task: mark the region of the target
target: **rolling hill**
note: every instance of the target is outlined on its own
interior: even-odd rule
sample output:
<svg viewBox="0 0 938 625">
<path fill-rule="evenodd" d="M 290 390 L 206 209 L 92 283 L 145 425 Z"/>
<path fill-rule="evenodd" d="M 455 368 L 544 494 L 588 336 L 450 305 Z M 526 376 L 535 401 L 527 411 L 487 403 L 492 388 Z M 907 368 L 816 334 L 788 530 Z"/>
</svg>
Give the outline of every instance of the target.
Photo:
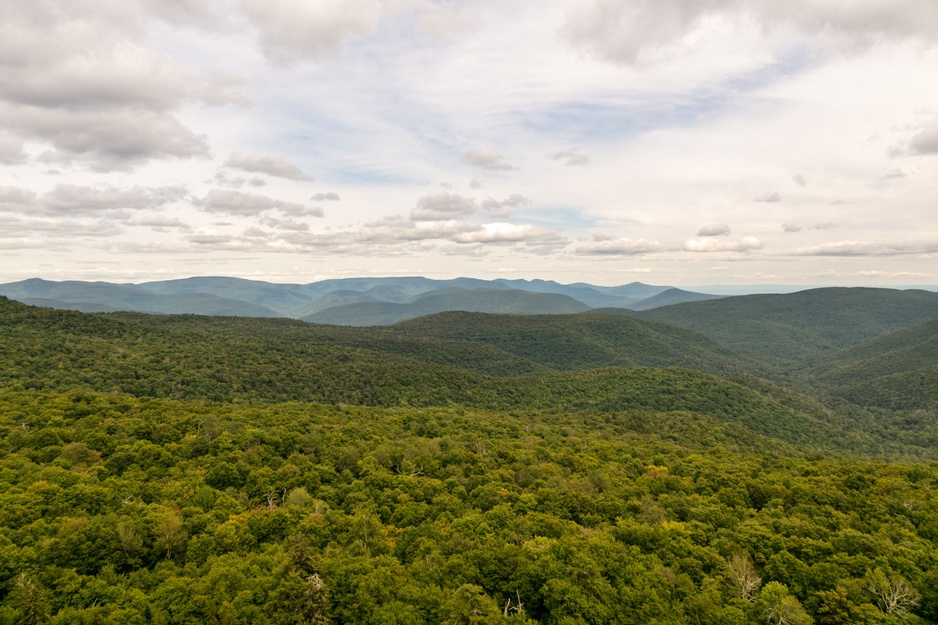
<svg viewBox="0 0 938 625">
<path fill-rule="evenodd" d="M 879 406 L 895 410 L 935 410 L 938 406 L 938 317 L 860 344 L 824 358 L 805 374 L 806 381 L 826 389 L 834 395 L 845 398 L 857 404 Z"/>
<path fill-rule="evenodd" d="M 721 344 L 742 352 L 754 352 L 781 362 L 790 368 L 798 368 L 822 356 L 924 321 L 938 315 L 938 293 L 929 291 L 862 288 L 822 288 L 781 295 L 750 295 L 672 305 L 640 312 L 610 311 L 633 315 L 637 318 L 669 324 L 695 331 Z"/>
<path fill-rule="evenodd" d="M 671 348 L 679 350 L 681 336 L 686 337 L 685 354 L 708 345 L 692 335 L 627 319 L 579 316 L 573 327 L 548 323 L 541 317 L 492 317 L 490 326 L 508 325 L 506 333 L 491 343 L 410 335 L 405 328 L 350 328 L 312 325 L 285 319 L 142 315 L 137 313 L 91 314 L 32 307 L 0 299 L 0 385 L 8 389 L 65 391 L 77 389 L 184 400 L 261 403 L 293 401 L 374 406 L 455 406 L 496 411 L 589 412 L 653 411 L 698 413 L 735 423 L 779 440 L 807 447 L 862 450 L 866 453 L 927 455 L 935 451 L 912 444 L 898 445 L 872 437 L 863 421 L 831 412 L 805 398 L 793 402 L 791 392 L 669 365 L 662 355 L 655 366 L 602 366 L 617 344 L 626 361 L 641 362 L 652 345 L 672 341 Z M 569 356 L 551 359 L 546 343 L 513 353 L 507 349 L 530 340 L 533 335 L 522 331 L 526 322 L 571 345 Z M 430 319 L 442 325 L 450 316 L 460 328 L 459 314 Z M 439 336 L 457 336 L 458 330 L 440 329 Z M 585 368 L 556 372 L 560 366 Z M 729 363 L 730 351 L 721 352 Z"/>
</svg>

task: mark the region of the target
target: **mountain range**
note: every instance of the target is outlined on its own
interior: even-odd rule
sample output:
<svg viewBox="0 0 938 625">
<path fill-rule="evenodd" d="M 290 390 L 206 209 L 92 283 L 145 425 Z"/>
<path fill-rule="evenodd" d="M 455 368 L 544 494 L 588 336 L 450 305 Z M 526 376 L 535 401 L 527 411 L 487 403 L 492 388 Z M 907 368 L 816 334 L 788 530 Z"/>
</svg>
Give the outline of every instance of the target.
<svg viewBox="0 0 938 625">
<path fill-rule="evenodd" d="M 290 317 L 318 323 L 360 326 L 384 325 L 433 313 L 454 310 L 477 312 L 525 314 L 564 314 L 605 307 L 645 310 L 665 305 L 719 297 L 666 286 L 654 286 L 637 282 L 621 286 L 609 287 L 578 283 L 566 285 L 544 280 L 484 280 L 469 278 L 434 280 L 420 277 L 335 279 L 306 284 L 281 284 L 227 277 L 194 277 L 184 279 L 128 284 L 76 281 L 53 282 L 36 278 L 0 285 L 0 295 L 33 305 L 90 312 L 132 311 L 149 313 L 257 317 Z"/>
</svg>

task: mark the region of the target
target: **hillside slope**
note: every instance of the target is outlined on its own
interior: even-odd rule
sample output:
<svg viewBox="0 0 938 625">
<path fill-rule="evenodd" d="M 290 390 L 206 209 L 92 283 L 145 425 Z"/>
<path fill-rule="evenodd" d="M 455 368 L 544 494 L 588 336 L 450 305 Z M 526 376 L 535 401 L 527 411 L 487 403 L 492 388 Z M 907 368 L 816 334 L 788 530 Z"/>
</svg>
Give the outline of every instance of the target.
<svg viewBox="0 0 938 625">
<path fill-rule="evenodd" d="M 613 366 L 679 366 L 713 373 L 729 371 L 751 371 L 756 365 L 747 358 L 696 333 L 672 326 L 643 321 L 624 316 L 591 314 L 518 316 L 457 312 L 446 312 L 399 323 L 391 327 L 395 332 L 410 335 L 488 344 L 507 352 L 558 370 L 565 370 Z"/>
<path fill-rule="evenodd" d="M 864 449 L 875 443 L 860 431 L 847 431 L 850 425 L 822 413 L 794 409 L 758 391 L 719 377 L 687 369 L 605 368 L 569 372 L 497 377 L 357 345 L 333 333 L 334 328 L 319 328 L 288 320 L 241 319 L 92 314 L 29 307 L 0 299 L 0 384 L 7 388 L 66 390 L 78 388 L 138 396 L 195 400 L 264 402 L 293 401 L 382 406 L 461 406 L 495 410 L 588 411 L 611 412 L 629 410 L 697 412 L 744 425 L 756 431 L 792 443 L 814 447 L 843 447 Z M 437 343 L 443 352 L 458 353 L 468 344 L 476 358 L 499 358 L 496 347 L 464 342 Z M 510 353 L 505 362 L 523 366 L 525 361 Z"/>
<path fill-rule="evenodd" d="M 861 288 L 822 288 L 781 295 L 751 295 L 680 304 L 634 313 L 637 318 L 671 324 L 698 332 L 719 343 L 740 351 L 756 352 L 798 366 L 824 355 L 938 316 L 938 293 L 928 291 Z"/>
</svg>

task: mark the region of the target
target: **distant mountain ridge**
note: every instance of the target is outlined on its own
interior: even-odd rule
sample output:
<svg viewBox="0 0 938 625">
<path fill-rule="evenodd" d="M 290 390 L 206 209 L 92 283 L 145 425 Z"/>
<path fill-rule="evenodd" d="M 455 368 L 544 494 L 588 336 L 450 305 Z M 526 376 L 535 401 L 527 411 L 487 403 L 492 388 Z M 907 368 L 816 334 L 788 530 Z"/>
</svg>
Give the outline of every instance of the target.
<svg viewBox="0 0 938 625">
<path fill-rule="evenodd" d="M 238 278 L 206 276 L 131 284 L 76 281 L 53 282 L 37 278 L 0 285 L 0 295 L 34 305 L 91 312 L 123 311 L 221 316 L 286 317 L 339 325 L 384 325 L 428 314 L 453 310 L 480 312 L 526 314 L 551 314 L 581 312 L 594 308 L 605 307 L 645 310 L 662 305 L 720 297 L 663 286 L 648 285 L 638 282 L 611 287 L 578 283 L 566 285 L 552 281 L 460 278 L 441 280 L 418 277 L 354 278 L 325 280 L 308 284 L 280 284 Z"/>
</svg>

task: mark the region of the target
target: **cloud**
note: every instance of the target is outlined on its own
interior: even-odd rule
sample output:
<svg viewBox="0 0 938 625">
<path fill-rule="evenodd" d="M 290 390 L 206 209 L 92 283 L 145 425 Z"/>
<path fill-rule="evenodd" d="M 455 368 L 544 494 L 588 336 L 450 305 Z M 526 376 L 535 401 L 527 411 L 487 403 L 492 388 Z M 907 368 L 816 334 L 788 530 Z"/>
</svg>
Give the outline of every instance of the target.
<svg viewBox="0 0 938 625">
<path fill-rule="evenodd" d="M 512 194 L 503 200 L 496 200 L 492 198 L 488 198 L 482 202 L 482 210 L 492 217 L 505 219 L 511 215 L 511 208 L 515 208 L 526 204 L 530 204 L 530 199 L 519 194 Z"/>
<path fill-rule="evenodd" d="M 340 201 L 341 197 L 336 193 L 332 192 L 326 193 L 317 193 L 310 198 L 310 200 L 315 202 L 336 201 Z"/>
<path fill-rule="evenodd" d="M 0 124 L 16 127 L 32 139 L 49 143 L 53 149 L 42 155 L 41 160 L 52 163 L 80 163 L 98 171 L 128 170 L 154 159 L 205 157 L 209 152 L 207 138 L 195 134 L 168 113 L 135 109 L 79 111 L 64 109 L 47 109 L 35 107 L 11 107 L 0 102 Z"/>
<path fill-rule="evenodd" d="M 476 213 L 477 208 L 475 202 L 472 198 L 467 198 L 460 195 L 445 192 L 435 194 L 422 197 L 417 200 L 417 206 L 411 213 L 411 219 L 419 221 L 449 220 Z"/>
<path fill-rule="evenodd" d="M 549 156 L 552 160 L 559 161 L 563 161 L 564 166 L 581 166 L 589 164 L 590 160 L 588 156 L 581 153 L 577 148 L 569 148 L 554 153 Z"/>
<path fill-rule="evenodd" d="M 467 164 L 483 169 L 491 171 L 504 171 L 518 169 L 503 160 L 503 156 L 491 148 L 483 147 L 465 152 L 462 156 L 462 161 Z"/>
<path fill-rule="evenodd" d="M 726 236 L 731 234 L 731 228 L 726 224 L 720 223 L 722 224 L 713 224 L 703 227 L 698 231 L 697 235 L 703 237 Z"/>
<path fill-rule="evenodd" d="M 20 163 L 26 160 L 27 156 L 23 149 L 24 142 L 21 138 L 6 130 L 0 129 L 0 165 L 11 165 Z"/>
<path fill-rule="evenodd" d="M 162 5 L 151 0 L 143 11 L 135 2 L 121 3 L 81 2 L 13 3 L 5 6 L 0 24 L 0 127 L 16 129 L 15 141 L 30 141 L 50 144 L 51 148 L 44 160 L 56 162 L 75 162 L 99 171 L 130 169 L 153 159 L 207 156 L 207 140 L 182 124 L 174 114 L 185 103 L 227 104 L 244 100 L 229 89 L 236 80 L 194 74 L 169 56 L 137 44 L 144 39 L 149 15 L 146 9 Z M 0 158 L 8 149 L 0 148 Z M 177 2 L 181 10 L 186 3 Z"/>
<path fill-rule="evenodd" d="M 581 3 L 569 15 L 561 34 L 572 44 L 602 58 L 616 62 L 635 63 L 650 59 L 655 51 L 667 48 L 691 48 L 710 22 L 743 23 L 749 21 L 768 32 L 791 30 L 808 38 L 825 38 L 831 43 L 848 47 L 869 46 L 884 38 L 901 40 L 911 37 L 933 42 L 938 32 L 938 6 L 931 0 L 866 0 L 862 2 L 830 2 L 814 0 L 682 0 L 593 0 Z"/>
<path fill-rule="evenodd" d="M 336 54 L 349 37 L 369 35 L 377 28 L 382 9 L 381 0 L 317 0 L 313 2 L 306 0 L 239 0 L 238 6 L 256 28 L 260 48 L 267 58 L 275 63 L 284 64 L 319 58 Z"/>
<path fill-rule="evenodd" d="M 128 189 L 108 187 L 91 187 L 62 184 L 57 186 L 50 192 L 42 195 L 39 202 L 43 212 L 52 215 L 90 215 L 107 211 L 153 209 L 181 200 L 187 196 L 187 191 L 181 187 L 171 187 L 149 188 L 135 187 Z"/>
<path fill-rule="evenodd" d="M 230 167 L 253 173 L 263 173 L 271 176 L 298 181 L 309 181 L 313 179 L 296 166 L 276 156 L 264 154 L 252 154 L 244 152 L 233 152 L 224 165 Z"/>
<path fill-rule="evenodd" d="M 471 179 L 469 183 L 469 187 L 475 190 L 483 188 L 484 184 L 479 181 L 475 179 Z"/>
<path fill-rule="evenodd" d="M 457 235 L 453 240 L 460 243 L 510 244 L 515 243 L 523 243 L 530 245 L 552 247 L 559 247 L 566 244 L 567 240 L 557 233 L 528 224 L 515 224 L 504 222 L 497 222 L 482 225 L 479 229 Z"/>
<path fill-rule="evenodd" d="M 824 230 L 834 228 L 835 224 L 831 222 L 824 223 L 819 223 L 812 226 L 806 226 L 790 223 L 783 223 L 782 226 L 784 232 L 793 233 L 809 230 Z"/>
<path fill-rule="evenodd" d="M 792 179 L 798 186 L 802 187 L 806 187 L 807 182 L 804 176 L 800 174 L 796 174 Z"/>
<path fill-rule="evenodd" d="M 938 155 L 938 116 L 936 118 L 919 126 L 908 140 L 894 145 L 890 148 L 889 153 L 892 156 L 923 156 Z"/>
<path fill-rule="evenodd" d="M 757 197 L 753 199 L 753 202 L 774 203 L 780 202 L 782 198 L 778 192 L 772 192 Z"/>
<path fill-rule="evenodd" d="M 38 194 L 31 190 L 18 187 L 8 186 L 0 186 L 0 211 L 11 212 L 25 212 L 31 209 L 34 210 L 37 203 Z"/>
<path fill-rule="evenodd" d="M 684 251 L 699 253 L 722 252 L 745 252 L 762 249 L 763 245 L 761 241 L 755 237 L 747 236 L 738 241 L 731 241 L 712 238 L 693 239 L 685 241 L 683 247 Z"/>
<path fill-rule="evenodd" d="M 643 239 L 633 240 L 628 238 L 610 239 L 600 236 L 594 236 L 594 243 L 577 247 L 574 253 L 585 255 L 610 256 L 631 256 L 664 251 L 664 246 L 658 241 L 650 241 Z"/>
<path fill-rule="evenodd" d="M 304 222 L 300 222 L 296 221 L 291 218 L 281 219 L 271 217 L 267 217 L 261 220 L 262 224 L 270 227 L 282 230 L 299 231 L 308 231 L 310 228 L 308 224 Z"/>
<path fill-rule="evenodd" d="M 245 216 L 255 216 L 268 210 L 277 209 L 287 214 L 295 215 L 323 216 L 322 210 L 317 207 L 306 207 L 302 204 L 278 200 L 264 195 L 217 189 L 213 189 L 202 199 L 197 201 L 196 205 L 206 212 Z"/>
<path fill-rule="evenodd" d="M 825 256 L 846 257 L 869 256 L 896 256 L 933 253 L 938 252 L 938 244 L 933 240 L 929 241 L 921 240 L 905 240 L 907 241 L 887 242 L 852 241 L 831 242 L 811 247 L 795 250 L 792 255 L 801 256 Z"/>
</svg>

